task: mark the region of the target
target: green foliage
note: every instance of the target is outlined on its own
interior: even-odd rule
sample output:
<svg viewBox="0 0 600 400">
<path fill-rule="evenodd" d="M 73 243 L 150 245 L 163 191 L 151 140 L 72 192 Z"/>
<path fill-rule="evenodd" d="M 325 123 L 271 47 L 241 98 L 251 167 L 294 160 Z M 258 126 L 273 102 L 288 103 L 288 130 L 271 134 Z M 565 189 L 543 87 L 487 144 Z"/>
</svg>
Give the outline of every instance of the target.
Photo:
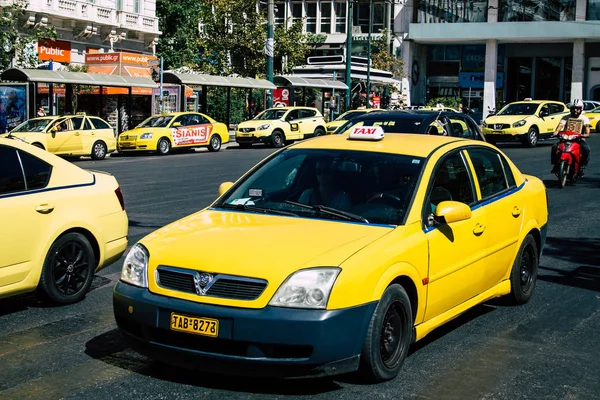
<svg viewBox="0 0 600 400">
<path fill-rule="evenodd" d="M 157 47 L 157 55 L 164 58 L 164 69 L 173 69 L 192 64 L 197 54 L 198 24 L 197 23 L 200 13 L 200 9 L 202 2 L 195 0 L 171 0 L 167 1 L 157 1 L 156 7 L 157 9 L 156 13 L 160 20 L 160 28 L 163 33 L 160 38 Z"/>
<path fill-rule="evenodd" d="M 308 42 L 308 35 L 303 33 L 303 25 L 301 21 L 295 21 L 288 29 L 282 24 L 275 27 L 274 35 L 275 37 L 275 46 L 274 57 L 276 61 L 274 65 L 282 65 L 279 70 L 275 69 L 275 73 L 280 73 L 285 74 L 290 72 L 296 66 L 304 64 L 310 51 L 310 46 Z"/>
<path fill-rule="evenodd" d="M 372 64 L 374 68 L 384 70 L 393 73 L 398 78 L 403 76 L 403 69 L 404 65 L 401 59 L 399 59 L 389 51 L 387 40 L 387 30 L 382 30 L 382 37 L 376 37 L 372 42 L 372 53 L 371 57 L 373 64 Z"/>
<path fill-rule="evenodd" d="M 38 63 L 38 56 L 34 49 L 35 44 L 41 39 L 57 39 L 57 34 L 54 27 L 31 27 L 23 28 L 26 18 L 26 12 L 27 0 L 13 0 L 12 5 L 0 7 L 0 70 L 4 70 L 10 67 L 13 60 L 15 60 L 14 67 L 29 68 L 35 68 Z"/>
<path fill-rule="evenodd" d="M 436 98 L 430 99 L 427 104 L 427 106 L 434 107 L 436 107 L 438 103 L 440 103 L 444 105 L 444 107 L 458 109 L 458 105 L 462 104 L 462 99 L 459 97 L 438 97 Z"/>
</svg>

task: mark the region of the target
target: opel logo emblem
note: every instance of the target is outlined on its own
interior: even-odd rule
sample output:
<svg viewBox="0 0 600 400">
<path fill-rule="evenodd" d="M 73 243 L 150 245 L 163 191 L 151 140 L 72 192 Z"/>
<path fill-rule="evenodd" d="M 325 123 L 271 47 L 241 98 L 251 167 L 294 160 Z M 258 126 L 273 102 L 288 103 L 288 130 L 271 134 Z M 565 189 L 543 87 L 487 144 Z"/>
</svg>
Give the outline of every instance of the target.
<svg viewBox="0 0 600 400">
<path fill-rule="evenodd" d="M 194 276 L 194 283 L 196 291 L 198 295 L 205 295 L 208 288 L 206 287 L 213 281 L 214 277 L 210 274 L 206 273 L 196 273 Z"/>
</svg>

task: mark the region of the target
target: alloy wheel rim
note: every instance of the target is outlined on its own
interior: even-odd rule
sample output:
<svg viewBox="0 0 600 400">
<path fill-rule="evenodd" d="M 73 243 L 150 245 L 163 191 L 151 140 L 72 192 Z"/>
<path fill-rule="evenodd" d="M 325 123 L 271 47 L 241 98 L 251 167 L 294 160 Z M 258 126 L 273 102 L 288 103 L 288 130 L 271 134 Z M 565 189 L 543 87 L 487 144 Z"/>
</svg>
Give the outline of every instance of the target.
<svg viewBox="0 0 600 400">
<path fill-rule="evenodd" d="M 87 278 L 86 271 L 89 266 L 89 257 L 82 244 L 76 241 L 69 241 L 62 246 L 55 252 L 53 263 L 54 267 L 52 271 L 53 282 L 56 289 L 64 295 L 70 296 L 79 293 L 85 284 Z"/>
<path fill-rule="evenodd" d="M 537 136 L 536 132 L 532 130 L 530 134 L 530 141 L 534 146 L 537 142 Z"/>
<path fill-rule="evenodd" d="M 168 151 L 168 146 L 167 142 L 163 140 L 160 145 L 160 148 L 162 152 L 164 152 Z"/>
<path fill-rule="evenodd" d="M 95 153 L 97 157 L 102 157 L 104 154 L 104 146 L 101 144 L 96 144 L 95 149 Z"/>
<path fill-rule="evenodd" d="M 274 140 L 274 141 L 278 146 L 281 142 L 281 138 L 280 135 L 275 135 Z"/>
<path fill-rule="evenodd" d="M 381 359 L 386 368 L 393 368 L 397 363 L 402 353 L 404 346 L 402 342 L 402 332 L 405 324 L 406 324 L 398 310 L 401 307 L 399 302 L 394 302 L 387 309 L 382 325 L 380 337 L 380 351 Z"/>
<path fill-rule="evenodd" d="M 215 150 L 216 149 L 220 148 L 219 140 L 217 138 L 213 138 L 212 141 L 212 146 Z"/>
</svg>

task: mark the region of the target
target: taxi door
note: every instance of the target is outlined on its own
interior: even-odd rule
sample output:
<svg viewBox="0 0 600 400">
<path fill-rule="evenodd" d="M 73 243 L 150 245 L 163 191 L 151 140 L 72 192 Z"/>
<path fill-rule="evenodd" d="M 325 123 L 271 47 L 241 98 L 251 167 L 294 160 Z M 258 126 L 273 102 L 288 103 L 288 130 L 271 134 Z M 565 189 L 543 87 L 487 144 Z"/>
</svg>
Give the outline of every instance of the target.
<svg viewBox="0 0 600 400">
<path fill-rule="evenodd" d="M 558 124 L 559 120 L 554 123 L 556 117 L 550 115 L 550 108 L 549 103 L 544 103 L 539 110 L 539 120 L 538 124 L 540 129 L 539 133 L 542 135 L 553 132 Z"/>
<path fill-rule="evenodd" d="M 71 154 L 81 149 L 81 126 L 83 121 L 83 117 L 75 117 L 64 120 L 56 125 L 60 126 L 60 130 L 53 132 L 49 132 L 49 137 L 47 143 L 51 144 L 50 148 L 55 149 L 50 151 L 57 154 Z"/>
<path fill-rule="evenodd" d="M 83 119 L 82 124 L 80 124 L 75 120 L 78 118 L 72 118 L 74 126 L 79 125 L 80 129 L 75 131 L 76 133 L 74 137 L 75 138 L 74 145 L 77 146 L 76 152 L 81 152 L 86 154 L 90 154 L 93 144 L 97 139 L 97 138 L 101 136 L 97 134 L 96 130 L 87 117 Z"/>
<path fill-rule="evenodd" d="M 473 148 L 466 151 L 473 167 L 478 191 L 481 199 L 480 207 L 485 210 L 488 217 L 486 232 L 487 247 L 486 254 L 488 261 L 484 275 L 484 290 L 490 289 L 501 282 L 512 265 L 513 260 L 517 252 L 517 247 L 524 216 L 526 200 L 524 191 L 516 187 L 515 180 L 509 165 L 503 156 L 494 150 L 486 148 Z"/>
<path fill-rule="evenodd" d="M 300 122 L 302 127 L 301 129 L 304 137 L 309 137 L 313 136 L 315 131 L 318 126 L 319 121 L 317 118 L 316 111 L 308 109 L 299 110 L 301 120 Z"/>
<path fill-rule="evenodd" d="M 53 191 L 37 193 L 26 193 L 23 176 L 29 177 L 32 173 L 38 176 L 45 173 L 50 173 L 51 166 L 25 152 L 19 151 L 20 161 L 17 155 L 17 150 L 8 146 L 0 146 L 0 219 L 3 223 L 0 226 L 0 293 L 2 288 L 19 282 L 26 278 L 32 267 L 32 260 L 40 255 L 42 243 L 48 238 L 54 215 L 48 211 L 48 197 Z M 32 189 L 36 188 L 35 183 L 27 182 Z"/>
<path fill-rule="evenodd" d="M 437 165 L 429 185 L 423 213 L 429 249 L 429 275 L 428 292 L 425 319 L 429 320 L 459 305 L 480 293 L 482 289 L 483 279 L 487 264 L 486 257 L 486 242 L 489 234 L 486 230 L 487 220 L 486 209 L 474 207 L 477 199 L 472 180 L 469 175 L 465 158 L 461 152 L 455 151 L 440 161 Z M 472 206 L 472 215 L 469 219 L 449 224 L 435 224 L 431 219 L 437 205 L 443 201 L 458 201 Z"/>
<path fill-rule="evenodd" d="M 286 115 L 285 120 L 290 124 L 290 128 L 285 132 L 285 140 L 291 140 L 302 139 L 306 131 L 305 125 L 303 123 L 304 121 L 300 119 L 300 109 L 293 109 Z"/>
</svg>

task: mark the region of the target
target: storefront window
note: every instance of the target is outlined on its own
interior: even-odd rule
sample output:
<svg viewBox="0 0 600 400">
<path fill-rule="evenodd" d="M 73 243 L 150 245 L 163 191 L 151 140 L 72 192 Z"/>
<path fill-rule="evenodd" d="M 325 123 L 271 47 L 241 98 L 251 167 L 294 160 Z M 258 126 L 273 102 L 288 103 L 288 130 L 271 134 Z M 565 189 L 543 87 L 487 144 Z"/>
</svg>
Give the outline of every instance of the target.
<svg viewBox="0 0 600 400">
<path fill-rule="evenodd" d="M 317 4 L 314 2 L 310 2 L 306 4 L 306 31 L 312 33 L 316 33 L 317 8 Z"/>
<path fill-rule="evenodd" d="M 417 23 L 454 23 L 477 22 L 487 22 L 487 17 L 488 1 L 456 0 L 415 0 L 415 11 L 416 15 L 414 19 Z"/>
<path fill-rule="evenodd" d="M 327 1 L 322 1 L 321 4 L 321 21 L 320 32 L 322 33 L 329 34 L 331 31 L 331 3 Z"/>
<path fill-rule="evenodd" d="M 346 8 L 347 6 L 345 1 L 337 1 L 335 2 L 336 28 L 336 33 L 346 33 Z"/>
<path fill-rule="evenodd" d="M 500 0 L 499 15 L 498 21 L 503 22 L 528 21 L 575 21 L 575 10 L 576 0 Z"/>
<path fill-rule="evenodd" d="M 588 0 L 587 7 L 587 19 L 590 20 L 600 20 L 600 0 Z"/>
</svg>

